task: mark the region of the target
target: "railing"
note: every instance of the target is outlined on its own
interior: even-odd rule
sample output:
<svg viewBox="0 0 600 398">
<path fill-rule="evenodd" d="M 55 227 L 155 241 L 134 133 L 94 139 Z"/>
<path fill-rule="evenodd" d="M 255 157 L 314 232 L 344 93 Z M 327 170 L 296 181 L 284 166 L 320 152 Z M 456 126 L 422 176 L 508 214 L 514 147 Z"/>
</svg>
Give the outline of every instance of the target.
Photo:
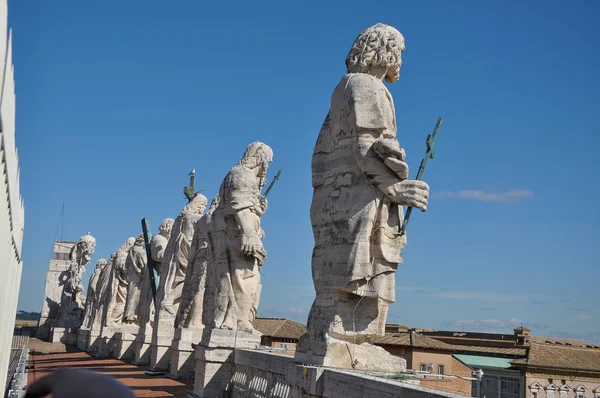
<svg viewBox="0 0 600 398">
<path fill-rule="evenodd" d="M 7 392 L 6 397 L 9 398 L 18 398 L 22 396 L 27 383 L 27 375 L 26 371 L 27 367 L 29 350 L 28 349 L 28 341 L 26 341 L 21 349 L 21 352 L 14 374 L 11 379 L 10 388 Z"/>
</svg>

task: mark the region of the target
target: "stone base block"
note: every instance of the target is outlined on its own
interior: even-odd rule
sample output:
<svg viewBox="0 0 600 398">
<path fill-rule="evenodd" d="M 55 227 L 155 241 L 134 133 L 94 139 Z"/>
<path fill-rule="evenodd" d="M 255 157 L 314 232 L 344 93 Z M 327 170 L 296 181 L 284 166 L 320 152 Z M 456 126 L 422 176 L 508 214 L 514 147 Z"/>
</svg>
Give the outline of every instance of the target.
<svg viewBox="0 0 600 398">
<path fill-rule="evenodd" d="M 90 332 L 90 336 L 87 349 L 86 348 L 86 352 L 90 353 L 94 353 L 97 352 L 100 343 L 101 335 L 101 330 L 99 329 L 91 329 Z"/>
<path fill-rule="evenodd" d="M 91 331 L 90 329 L 80 329 L 78 333 L 77 346 L 81 351 L 87 351 L 88 348 L 90 343 Z"/>
<path fill-rule="evenodd" d="M 133 360 L 135 357 L 135 342 L 138 335 L 125 332 L 117 332 L 114 336 L 115 343 L 114 346 L 113 357 L 117 359 L 124 360 Z"/>
<path fill-rule="evenodd" d="M 176 329 L 175 332 L 171 347 L 171 359 L 169 377 L 176 379 L 190 379 L 194 377 L 196 360 L 192 344 L 198 344 L 202 337 L 203 329 L 194 329 L 184 328 L 182 329 Z"/>
<path fill-rule="evenodd" d="M 233 358 L 235 349 L 254 349 L 258 348 L 260 344 L 261 336 L 249 333 L 218 329 L 206 330 L 205 328 L 200 344 L 195 349 L 196 366 L 195 371 L 194 394 L 200 397 L 226 397 L 231 387 L 230 383 L 232 379 L 234 367 Z"/>
<path fill-rule="evenodd" d="M 165 372 L 168 371 L 171 360 L 171 347 L 174 333 L 174 329 L 169 328 L 167 331 L 159 331 L 159 334 L 155 333 L 152 338 L 150 368 L 156 371 L 161 371 Z"/>
<path fill-rule="evenodd" d="M 112 355 L 114 351 L 116 342 L 115 339 L 115 334 L 118 330 L 112 329 L 114 328 L 103 328 L 101 333 L 98 339 L 98 343 L 96 352 L 94 356 L 96 358 L 104 358 L 108 357 Z"/>
<path fill-rule="evenodd" d="M 77 344 L 78 336 L 78 328 L 53 327 L 50 330 L 49 342 L 54 343 L 62 343 L 68 345 L 73 345 Z"/>
<path fill-rule="evenodd" d="M 134 364 L 139 366 L 144 365 L 149 365 L 151 358 L 151 351 L 152 329 L 146 329 L 144 333 L 140 332 L 137 336 L 135 343 L 135 358 L 133 362 Z"/>
<path fill-rule="evenodd" d="M 406 370 L 406 359 L 391 354 L 384 349 L 366 342 L 359 344 L 354 344 L 350 338 L 346 341 L 326 336 L 326 342 L 325 355 L 315 355 L 312 351 L 297 350 L 295 354 L 295 362 L 306 364 L 320 365 L 328 367 L 378 371 L 387 372 L 401 372 Z"/>
</svg>

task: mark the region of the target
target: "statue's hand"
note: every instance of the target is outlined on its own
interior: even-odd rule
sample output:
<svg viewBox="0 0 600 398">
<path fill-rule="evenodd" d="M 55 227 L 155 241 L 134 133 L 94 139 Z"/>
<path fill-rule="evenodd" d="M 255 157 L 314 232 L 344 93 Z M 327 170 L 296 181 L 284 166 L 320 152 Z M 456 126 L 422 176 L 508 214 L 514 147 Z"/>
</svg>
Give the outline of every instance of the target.
<svg viewBox="0 0 600 398">
<path fill-rule="evenodd" d="M 261 198 L 259 204 L 254 206 L 254 210 L 253 208 L 254 213 L 261 217 L 266 211 L 268 203 L 266 198 Z"/>
<path fill-rule="evenodd" d="M 254 234 L 243 234 L 242 239 L 241 250 L 244 255 L 250 257 L 255 257 L 262 263 L 266 257 L 266 252 L 262 243 L 258 235 Z"/>
<path fill-rule="evenodd" d="M 429 187 L 427 183 L 419 180 L 405 180 L 395 184 L 394 187 L 395 195 L 394 202 L 400 205 L 414 207 L 424 212 L 427 210 L 429 194 Z"/>
</svg>

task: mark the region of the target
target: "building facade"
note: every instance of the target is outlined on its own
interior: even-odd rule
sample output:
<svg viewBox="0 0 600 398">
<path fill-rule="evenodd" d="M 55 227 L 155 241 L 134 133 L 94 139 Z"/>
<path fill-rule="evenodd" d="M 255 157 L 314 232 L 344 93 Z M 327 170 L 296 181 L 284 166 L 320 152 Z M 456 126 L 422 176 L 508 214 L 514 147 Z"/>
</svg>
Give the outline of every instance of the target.
<svg viewBox="0 0 600 398">
<path fill-rule="evenodd" d="M 0 92 L 0 177 L 2 181 L 2 187 L 0 194 L 0 267 L 0 303 L 0 378 L 0 388 L 5 388 L 16 314 L 22 267 L 22 244 L 24 229 L 24 207 L 20 192 L 18 157 L 15 140 L 15 108 L 14 75 L 12 60 L 12 45 L 11 34 L 8 30 L 8 5 L 7 0 L 0 0 L 0 77 L 1 81 Z"/>
</svg>

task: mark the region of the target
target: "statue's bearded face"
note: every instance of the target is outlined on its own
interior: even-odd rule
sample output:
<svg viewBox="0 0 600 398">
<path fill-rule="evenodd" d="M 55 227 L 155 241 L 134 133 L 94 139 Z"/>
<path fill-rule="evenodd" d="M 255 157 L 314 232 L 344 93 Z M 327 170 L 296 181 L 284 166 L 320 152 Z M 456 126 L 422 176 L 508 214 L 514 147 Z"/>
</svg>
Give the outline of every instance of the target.
<svg viewBox="0 0 600 398">
<path fill-rule="evenodd" d="M 385 77 L 386 82 L 390 83 L 390 84 L 399 80 L 400 76 L 400 66 L 398 65 L 399 66 L 394 66 L 388 69 L 388 70 Z"/>
</svg>

